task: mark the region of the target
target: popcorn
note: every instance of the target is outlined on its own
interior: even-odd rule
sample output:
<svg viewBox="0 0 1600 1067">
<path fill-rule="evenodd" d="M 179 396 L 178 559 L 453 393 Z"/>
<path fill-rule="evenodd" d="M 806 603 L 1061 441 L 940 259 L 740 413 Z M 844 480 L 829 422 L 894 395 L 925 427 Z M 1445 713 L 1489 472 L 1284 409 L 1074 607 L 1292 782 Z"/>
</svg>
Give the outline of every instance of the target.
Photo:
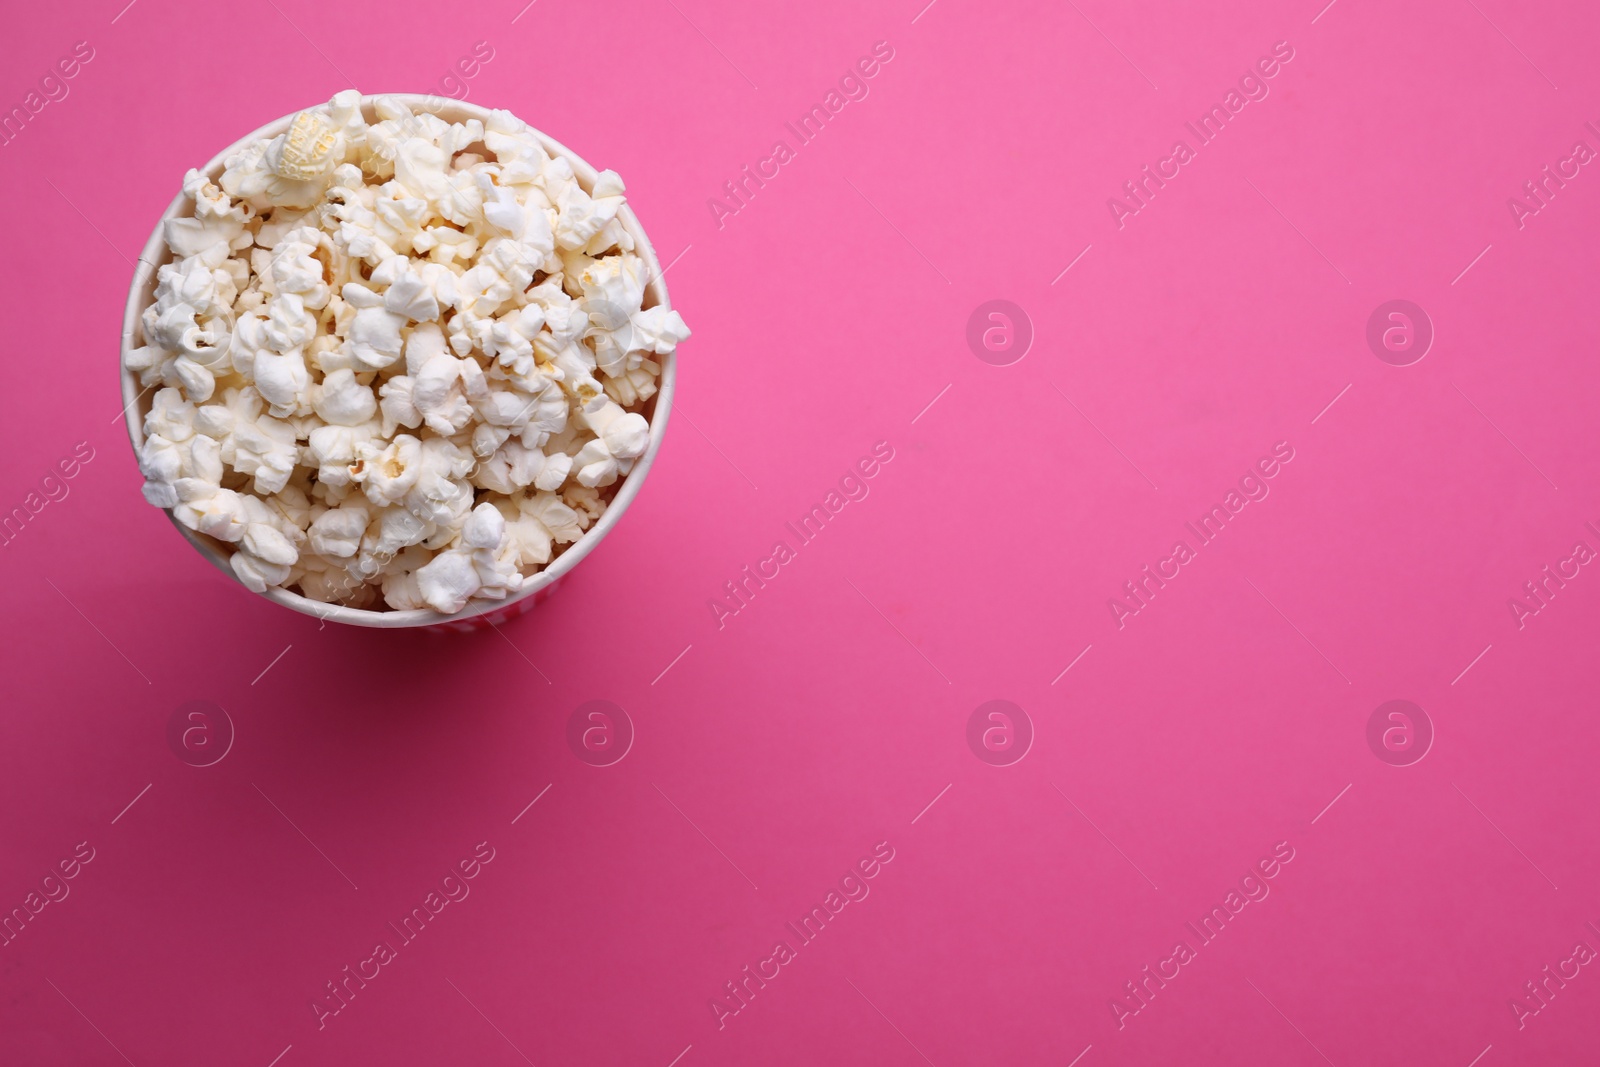
<svg viewBox="0 0 1600 1067">
<path fill-rule="evenodd" d="M 243 498 L 237 492 L 208 485 L 204 491 L 188 501 L 179 504 L 174 510 L 180 521 L 189 528 L 226 542 L 237 542 L 242 538 L 248 525 Z"/>
<path fill-rule="evenodd" d="M 332 154 L 338 142 L 338 135 L 328 117 L 308 111 L 297 114 L 287 133 L 272 143 L 265 154 L 265 159 L 272 170 L 283 177 L 299 180 L 313 180 L 327 173 L 335 164 Z"/>
<path fill-rule="evenodd" d="M 365 369 L 380 370 L 395 362 L 401 354 L 403 339 L 400 330 L 406 324 L 403 317 L 380 307 L 363 307 L 349 297 L 352 286 L 346 286 L 346 300 L 359 307 L 350 325 L 347 343 L 349 352 Z"/>
<path fill-rule="evenodd" d="M 311 387 L 311 403 L 315 414 L 325 422 L 335 426 L 352 427 L 370 421 L 377 410 L 377 401 L 370 388 L 359 383 L 351 369 L 339 369 L 326 374 L 321 383 Z"/>
<path fill-rule="evenodd" d="M 587 516 L 573 510 L 561 498 L 550 492 L 540 492 L 531 496 L 520 494 L 495 503 L 506 521 L 506 541 L 520 566 L 543 566 L 552 558 L 552 544 L 575 542 L 588 524 Z"/>
<path fill-rule="evenodd" d="M 363 486 L 369 500 L 375 505 L 386 506 L 397 503 L 413 488 L 421 474 L 421 443 L 418 438 L 403 433 L 382 447 L 377 443 L 367 443 L 357 447 L 355 460 L 349 467 L 350 478 Z"/>
<path fill-rule="evenodd" d="M 469 554 L 458 550 L 450 550 L 438 554 L 416 572 L 417 593 L 428 607 L 443 613 L 454 613 L 460 611 L 471 596 L 479 590 L 480 583 Z"/>
<path fill-rule="evenodd" d="M 331 560 L 353 557 L 359 551 L 363 535 L 369 523 L 369 510 L 358 502 L 325 511 L 312 521 L 308 530 L 308 542 L 313 552 Z"/>
<path fill-rule="evenodd" d="M 153 394 L 139 457 L 146 498 L 185 526 L 230 547 L 232 571 L 252 591 L 284 588 L 321 602 L 373 609 L 460 612 L 471 603 L 510 597 L 592 526 L 650 443 L 646 404 L 658 391 L 662 362 L 690 333 L 677 312 L 644 305 L 648 273 L 618 215 L 626 192 L 619 176 L 604 170 L 586 192 L 565 158 L 551 156 L 533 132 L 507 111 L 457 124 L 378 96 L 364 114 L 360 94 L 348 90 L 294 118 L 285 132 L 233 152 L 215 178 L 191 169 L 182 183 L 194 213 L 162 227 L 172 260 L 159 268 L 154 298 L 140 316 L 144 346 L 130 349 L 125 364 Z"/>
<path fill-rule="evenodd" d="M 608 486 L 630 470 L 634 459 L 642 454 L 648 444 L 649 424 L 641 415 L 624 412 L 620 406 L 603 396 L 594 398 L 584 410 L 583 421 L 598 436 L 584 444 L 572 461 L 578 469 L 577 481 L 585 487 Z"/>
</svg>

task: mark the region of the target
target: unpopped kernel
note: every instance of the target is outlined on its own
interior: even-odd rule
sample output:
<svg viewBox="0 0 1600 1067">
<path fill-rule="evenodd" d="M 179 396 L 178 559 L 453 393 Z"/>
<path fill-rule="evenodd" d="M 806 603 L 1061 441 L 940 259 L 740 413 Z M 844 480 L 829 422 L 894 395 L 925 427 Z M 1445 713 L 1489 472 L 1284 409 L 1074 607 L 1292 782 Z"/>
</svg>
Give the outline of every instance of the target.
<svg viewBox="0 0 1600 1067">
<path fill-rule="evenodd" d="M 139 456 L 146 498 L 189 528 L 228 544 L 235 576 L 258 593 L 272 586 L 355 608 L 459 612 L 470 602 L 510 597 L 593 524 L 650 442 L 645 403 L 656 394 L 662 362 L 690 332 L 676 311 L 643 305 L 646 267 L 617 215 L 624 202 L 622 179 L 606 170 L 586 193 L 565 158 L 551 156 L 528 127 L 506 111 L 453 124 L 392 97 L 375 97 L 370 122 L 354 90 L 297 115 L 286 132 L 229 155 L 217 180 L 189 170 L 182 189 L 194 204 L 193 217 L 166 221 L 163 236 L 172 253 L 141 320 L 144 345 L 127 353 L 126 365 L 154 395 Z"/>
</svg>

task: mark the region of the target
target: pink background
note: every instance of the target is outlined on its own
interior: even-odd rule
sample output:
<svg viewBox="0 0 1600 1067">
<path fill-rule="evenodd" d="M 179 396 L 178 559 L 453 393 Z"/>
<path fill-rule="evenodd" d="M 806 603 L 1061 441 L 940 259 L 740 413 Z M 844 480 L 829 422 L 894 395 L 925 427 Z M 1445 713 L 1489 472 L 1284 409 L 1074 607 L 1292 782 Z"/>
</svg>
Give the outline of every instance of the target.
<svg viewBox="0 0 1600 1067">
<path fill-rule="evenodd" d="M 1587 966 L 1521 1027 L 1508 1002 L 1600 926 L 1593 718 L 1600 581 L 1586 566 L 1521 630 L 1506 602 L 1600 523 L 1594 305 L 1600 178 L 1588 165 L 1520 230 L 1506 202 L 1600 123 L 1593 5 L 1479 0 L 1237 2 L 1190 11 L 1116 1 L 753 5 L 711 0 L 477 5 L 446 25 L 438 5 L 275 3 L 201 8 L 100 0 L 12 10 L 0 104 L 11 108 L 80 39 L 95 56 L 0 154 L 9 307 L 0 506 L 16 507 L 80 440 L 95 457 L 0 553 L 7 599 L 0 749 L 0 909 L 17 908 L 79 841 L 96 856 L 0 955 L 0 1062 L 7 1064 L 1020 1064 L 1567 1065 L 1600 1057 L 1600 973 Z M 427 91 L 480 39 L 495 53 L 467 87 L 624 176 L 695 337 L 680 350 L 679 408 L 648 486 L 622 524 L 549 603 L 493 633 L 429 635 L 324 628 L 232 586 L 145 504 L 118 410 L 117 343 L 132 259 L 187 169 L 251 128 L 343 89 Z M 707 604 L 879 440 L 896 453 L 870 487 L 720 630 Z M 1270 487 L 1120 630 L 1106 604 L 1280 440 L 1295 452 Z M 1281 40 L 1295 55 L 1219 137 L 1119 230 L 1105 203 Z M 869 88 L 720 229 L 706 204 L 880 40 L 895 51 Z M 320 1031 L 310 1003 L 483 840 L 496 859 Z M 721 1029 L 709 1003 L 882 840 L 895 859 Z M 1112 1001 L 1283 840 L 1295 859 L 1120 1030 Z M 1367 348 L 1367 316 L 1395 297 L 1425 308 L 1438 336 L 1420 363 L 1390 367 Z M 221 763 L 193 768 L 167 747 L 167 720 L 191 699 L 225 707 L 238 735 Z M 1437 734 L 1421 763 L 1390 767 L 1367 746 L 1367 718 L 1390 698 L 1420 704 Z M 990 298 L 1020 304 L 1037 334 L 1021 362 L 991 367 L 967 348 L 967 318 Z M 593 698 L 624 707 L 637 734 L 625 759 L 593 768 L 568 748 L 568 717 Z M 967 747 L 968 716 L 991 698 L 1023 707 L 1037 736 L 1021 762 L 992 767 Z"/>
</svg>

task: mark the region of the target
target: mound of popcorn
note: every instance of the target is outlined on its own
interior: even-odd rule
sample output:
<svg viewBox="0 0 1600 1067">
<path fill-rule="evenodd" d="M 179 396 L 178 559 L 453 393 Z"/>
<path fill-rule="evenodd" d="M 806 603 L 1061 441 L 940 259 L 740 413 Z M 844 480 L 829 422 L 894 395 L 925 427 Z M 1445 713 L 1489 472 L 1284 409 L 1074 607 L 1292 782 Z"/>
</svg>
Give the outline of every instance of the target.
<svg viewBox="0 0 1600 1067">
<path fill-rule="evenodd" d="M 643 307 L 646 267 L 619 218 L 625 186 L 609 169 L 585 192 L 566 158 L 551 156 L 525 124 L 506 111 L 454 124 L 390 97 L 376 97 L 370 123 L 354 90 L 296 116 L 287 132 L 236 151 L 217 180 L 191 169 L 183 182 L 194 216 L 166 221 L 163 235 L 172 255 L 142 316 L 144 346 L 129 352 L 125 364 L 153 394 L 140 458 L 145 497 L 189 528 L 229 544 L 233 573 L 251 590 L 284 587 L 314 600 L 357 608 L 459 612 L 471 601 L 509 597 L 595 522 L 650 441 L 644 405 L 657 391 L 662 359 L 690 334 L 677 311 Z"/>
</svg>

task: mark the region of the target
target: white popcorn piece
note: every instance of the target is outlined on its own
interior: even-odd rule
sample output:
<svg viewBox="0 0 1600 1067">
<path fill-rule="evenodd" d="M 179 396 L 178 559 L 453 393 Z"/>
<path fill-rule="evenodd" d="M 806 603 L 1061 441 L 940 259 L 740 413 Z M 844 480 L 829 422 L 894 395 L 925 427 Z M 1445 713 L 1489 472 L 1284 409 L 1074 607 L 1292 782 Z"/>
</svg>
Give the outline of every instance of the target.
<svg viewBox="0 0 1600 1067">
<path fill-rule="evenodd" d="M 283 177 L 300 181 L 312 181 L 329 173 L 338 162 L 334 151 L 340 140 L 338 132 L 328 117 L 306 110 L 296 115 L 288 131 L 271 144 L 264 155 L 264 163 L 275 173 Z"/>
<path fill-rule="evenodd" d="M 628 408 L 640 406 L 657 392 L 656 376 L 659 372 L 659 365 L 651 361 L 642 361 L 640 367 L 626 371 L 622 376 L 605 378 L 604 385 L 607 396 L 620 405 Z"/>
<path fill-rule="evenodd" d="M 297 437 L 292 426 L 263 412 L 261 398 L 254 387 L 227 390 L 221 403 L 207 404 L 196 411 L 195 425 L 198 432 L 217 441 L 220 461 L 239 473 L 256 477 L 256 491 L 267 496 L 283 489 L 294 470 L 298 457 Z"/>
<path fill-rule="evenodd" d="M 560 498 L 577 516 L 582 527 L 586 529 L 590 524 L 604 513 L 607 504 L 598 489 L 570 482 L 561 489 Z"/>
<path fill-rule="evenodd" d="M 500 547 L 505 535 L 505 519 L 491 503 L 486 502 L 474 508 L 463 528 L 462 535 L 463 542 L 473 548 L 484 549 L 496 549 Z"/>
<path fill-rule="evenodd" d="M 348 503 L 340 507 L 326 511 L 311 522 L 308 532 L 308 543 L 313 553 L 335 559 L 344 559 L 355 556 L 359 550 L 370 520 L 369 510 L 360 503 Z"/>
<path fill-rule="evenodd" d="M 379 442 L 365 443 L 357 447 L 355 460 L 350 467 L 350 479 L 362 485 L 368 499 L 375 505 L 386 507 L 397 503 L 408 494 L 421 475 L 421 441 L 412 435 L 402 434 L 386 444 Z"/>
<path fill-rule="evenodd" d="M 427 282 L 419 271 L 408 267 L 399 274 L 384 293 L 384 308 L 411 321 L 430 321 L 438 318 L 440 311 L 439 301 L 432 286 Z M 397 256 L 389 262 L 399 262 L 401 257 Z"/>
<path fill-rule="evenodd" d="M 479 590 L 481 583 L 470 553 L 458 550 L 447 550 L 434 556 L 432 560 L 416 572 L 417 591 L 422 600 L 433 610 L 448 614 L 459 612 L 470 598 Z"/>
<path fill-rule="evenodd" d="M 142 344 L 129 347 L 125 366 L 152 395 L 139 457 L 146 498 L 188 528 L 230 547 L 235 577 L 257 593 L 281 587 L 320 602 L 384 610 L 425 609 L 444 614 L 513 595 L 597 520 L 651 441 L 645 406 L 658 391 L 662 362 L 690 334 L 677 312 L 645 304 L 647 271 L 620 216 L 626 189 L 615 172 L 601 171 L 586 191 L 567 158 L 552 157 L 535 134 L 507 111 L 454 124 L 390 96 L 375 98 L 368 112 L 352 89 L 293 117 L 285 132 L 230 153 L 216 178 L 191 169 L 182 184 L 193 213 L 163 223 L 170 261 L 158 268 L 153 298 L 141 312 Z"/>
<path fill-rule="evenodd" d="M 324 280 L 324 264 L 313 256 L 327 239 L 319 230 L 306 226 L 300 226 L 290 232 L 272 248 L 270 272 L 275 293 L 295 293 L 300 296 L 302 308 L 318 310 L 326 306 L 332 292 L 331 288 Z"/>
<path fill-rule="evenodd" d="M 554 230 L 558 247 L 566 249 L 581 249 L 599 232 L 604 225 L 616 216 L 625 199 L 620 195 L 591 197 L 574 181 L 566 181 L 555 200 L 559 218 Z"/>
<path fill-rule="evenodd" d="M 222 244 L 220 256 L 207 249 L 158 269 L 155 301 L 142 312 L 141 321 L 148 346 L 130 355 L 129 369 L 141 371 L 141 382 L 149 387 L 159 381 L 209 393 L 214 380 L 210 368 L 226 372 L 225 359 L 232 342 L 232 278 L 217 267 L 225 260 L 226 246 Z M 187 360 L 183 373 L 173 366 L 179 360 Z"/>
<path fill-rule="evenodd" d="M 255 592 L 262 593 L 269 587 L 281 586 L 290 577 L 291 569 L 288 565 L 278 565 L 261 559 L 242 549 L 230 556 L 230 565 L 236 576 L 243 585 Z"/>
<path fill-rule="evenodd" d="M 344 369 L 326 374 L 321 382 L 311 388 L 311 404 L 315 414 L 328 424 L 347 427 L 360 425 L 372 419 L 377 410 L 377 401 L 370 388 L 358 382 L 352 370 Z"/>
<path fill-rule="evenodd" d="M 635 313 L 632 317 L 632 351 L 648 351 L 664 355 L 674 353 L 677 344 L 688 338 L 691 333 L 677 311 L 657 306 Z"/>
<path fill-rule="evenodd" d="M 379 516 L 376 537 L 368 528 L 368 537 L 363 540 L 363 558 L 375 560 L 391 559 L 404 548 L 423 543 L 435 530 L 432 524 L 401 507 L 393 507 L 384 510 Z"/>
<path fill-rule="evenodd" d="M 559 452 L 549 455 L 537 449 L 526 446 L 521 440 L 512 439 L 505 442 L 487 459 L 478 465 L 473 478 L 474 484 L 498 493 L 509 495 L 529 486 L 549 490 L 559 489 L 569 475 L 573 461 L 571 457 Z"/>
<path fill-rule="evenodd" d="M 605 396 L 597 396 L 587 405 L 582 414 L 583 423 L 598 436 L 586 442 L 574 458 L 573 463 L 578 469 L 577 480 L 582 485 L 590 488 L 611 485 L 619 476 L 630 472 L 634 460 L 644 452 L 649 442 L 649 424 L 641 415 L 626 412 L 618 405 Z"/>
<path fill-rule="evenodd" d="M 396 361 L 401 356 L 403 341 L 401 330 L 406 321 L 404 317 L 381 307 L 362 307 L 356 313 L 350 327 L 348 341 L 350 354 L 365 367 L 376 370 L 383 369 Z"/>
<path fill-rule="evenodd" d="M 178 504 L 174 509 L 174 514 L 186 527 L 225 542 L 237 542 L 242 538 L 248 526 L 248 519 L 242 496 L 238 492 L 209 485 L 206 491 Z"/>
<path fill-rule="evenodd" d="M 281 175 L 273 170 L 267 156 L 275 143 L 280 158 L 286 134 L 272 140 L 257 142 L 224 160 L 225 171 L 217 183 L 228 196 L 245 201 L 258 210 L 265 211 L 279 207 L 310 208 L 323 193 L 325 183 L 319 180 L 298 180 Z"/>
<path fill-rule="evenodd" d="M 180 389 L 167 388 L 159 391 L 153 396 L 151 410 L 145 415 L 144 426 L 147 435 L 158 435 L 172 442 L 186 441 L 195 431 L 196 407 L 184 398 Z"/>
<path fill-rule="evenodd" d="M 351 484 L 351 470 L 362 447 L 379 437 L 379 424 L 375 421 L 351 426 L 332 424 L 319 426 L 311 430 L 306 448 L 309 460 L 316 464 L 319 484 L 334 486 L 347 486 Z"/>
<path fill-rule="evenodd" d="M 297 545 L 302 544 L 306 538 L 304 532 L 312 517 L 312 503 L 307 493 L 293 480 L 283 490 L 265 499 L 269 512 L 269 517 L 288 538 Z"/>
<path fill-rule="evenodd" d="M 450 353 L 441 353 L 430 358 L 417 372 L 412 381 L 412 404 L 429 428 L 441 435 L 450 436 L 460 432 L 472 418 L 473 409 L 462 384 L 463 364 L 470 364 L 476 372 L 478 382 L 482 381 L 482 370 L 470 359 L 459 360 Z"/>
<path fill-rule="evenodd" d="M 473 564 L 480 583 L 475 595 L 482 599 L 495 600 L 502 599 L 519 591 L 527 580 L 522 574 L 515 556 L 508 548 L 498 553 L 492 550 L 478 550 L 473 553 Z"/>
<path fill-rule="evenodd" d="M 403 426 L 409 429 L 416 429 L 422 425 L 422 415 L 417 410 L 413 401 L 413 381 L 408 375 L 399 375 L 389 379 L 380 388 L 380 407 L 382 414 L 382 433 L 384 437 L 392 437 L 397 427 Z"/>
<path fill-rule="evenodd" d="M 287 566 L 298 561 L 298 553 L 292 542 L 274 527 L 265 523 L 253 523 L 246 527 L 240 543 L 243 550 L 269 563 Z"/>
<path fill-rule="evenodd" d="M 433 559 L 433 554 L 423 549 L 414 547 L 405 549 L 394 558 L 393 565 L 384 571 L 381 580 L 381 588 L 384 601 L 392 610 L 412 610 L 430 607 L 421 592 L 417 575 L 419 570 Z"/>
<path fill-rule="evenodd" d="M 175 387 L 159 390 L 144 421 L 146 438 L 139 455 L 140 469 L 146 480 L 142 491 L 148 501 L 157 506 L 175 508 L 186 500 L 200 497 L 220 483 L 224 472 L 220 452 L 215 440 L 195 434 L 197 411 Z"/>
<path fill-rule="evenodd" d="M 294 470 L 298 455 L 294 430 L 287 423 L 264 414 L 255 421 L 237 426 L 228 442 L 223 444 L 223 459 L 240 473 L 254 476 L 255 491 L 269 495 L 283 489 Z M 227 458 L 231 448 L 232 459 Z"/>
<path fill-rule="evenodd" d="M 465 478 L 475 464 L 471 456 L 447 438 L 431 437 L 421 441 L 417 463 L 418 473 L 414 483 L 404 496 L 404 506 L 415 515 L 452 530 L 459 528 L 472 504 L 474 497 L 472 488 Z"/>
<path fill-rule="evenodd" d="M 472 562 L 478 581 L 477 596 L 483 599 L 501 599 L 518 591 L 526 580 L 520 569 L 520 554 L 512 543 L 504 516 L 495 504 L 487 501 L 476 506 L 464 525 L 461 534 L 461 547 L 472 549 Z"/>
<path fill-rule="evenodd" d="M 344 567 L 333 561 L 314 554 L 301 554 L 299 585 L 302 595 L 319 602 L 361 609 L 371 608 L 378 598 L 378 590 L 367 583 L 359 574 L 353 575 Z"/>
<path fill-rule="evenodd" d="M 300 348 L 295 346 L 287 352 L 265 351 L 259 353 L 252 364 L 256 387 L 261 396 L 269 405 L 274 416 L 285 417 L 301 412 L 310 405 L 311 376 Z"/>
</svg>

